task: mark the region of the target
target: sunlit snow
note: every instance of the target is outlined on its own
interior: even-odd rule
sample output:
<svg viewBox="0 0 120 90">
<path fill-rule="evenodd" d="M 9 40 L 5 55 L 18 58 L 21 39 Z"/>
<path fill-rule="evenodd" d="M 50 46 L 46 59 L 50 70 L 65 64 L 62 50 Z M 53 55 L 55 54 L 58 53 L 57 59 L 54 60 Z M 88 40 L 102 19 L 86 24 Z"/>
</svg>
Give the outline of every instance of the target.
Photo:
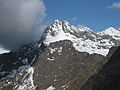
<svg viewBox="0 0 120 90">
<path fill-rule="evenodd" d="M 61 22 L 57 20 L 56 22 L 55 20 L 55 23 L 48 27 L 50 28 L 48 30 L 45 37 L 44 44 L 47 46 L 49 46 L 50 43 L 61 41 L 66 40 L 68 40 L 72 42 L 73 46 L 77 51 L 82 52 L 86 52 L 90 54 L 94 54 L 95 53 L 105 56 L 108 54 L 109 50 L 109 48 L 110 48 L 115 45 L 113 42 L 108 39 L 104 39 L 98 40 L 96 39 L 100 39 L 94 35 L 91 34 L 91 36 L 95 38 L 94 40 L 90 40 L 89 38 L 85 40 L 82 38 L 78 38 L 74 35 L 69 32 L 73 32 L 74 31 L 79 32 L 77 31 L 81 32 L 85 31 L 86 32 L 92 32 L 92 30 L 86 27 L 82 28 L 78 28 L 78 31 L 77 29 L 73 30 L 72 31 L 71 27 L 68 22 L 64 22 L 64 24 L 63 26 L 63 22 Z M 109 35 L 111 35 L 114 39 L 116 35 L 119 36 L 120 36 L 120 30 L 118 34 L 118 31 L 117 31 L 113 33 L 112 32 L 114 31 L 110 31 L 113 29 L 111 27 L 110 29 L 104 32 L 99 33 L 95 33 L 99 35 L 99 36 L 104 34 L 104 35 L 109 33 Z M 120 37 L 119 38 L 120 40 Z"/>
</svg>

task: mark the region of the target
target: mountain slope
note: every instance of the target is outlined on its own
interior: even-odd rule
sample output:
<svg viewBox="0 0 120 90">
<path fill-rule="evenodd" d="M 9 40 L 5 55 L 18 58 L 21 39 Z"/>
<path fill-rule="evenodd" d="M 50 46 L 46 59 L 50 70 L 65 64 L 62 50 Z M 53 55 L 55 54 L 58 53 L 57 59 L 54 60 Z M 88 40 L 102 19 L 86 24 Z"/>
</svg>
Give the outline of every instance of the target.
<svg viewBox="0 0 120 90">
<path fill-rule="evenodd" d="M 98 34 L 102 35 L 106 35 L 111 37 L 115 39 L 120 39 L 120 28 L 114 29 L 116 28 L 111 27 L 103 31 L 98 33 Z"/>
<path fill-rule="evenodd" d="M 61 22 L 57 20 L 51 25 L 47 27 L 49 28 L 47 28 L 45 34 L 44 38 L 45 36 L 44 44 L 48 46 L 49 44 L 50 43 L 63 40 L 70 40 L 73 44 L 73 46 L 77 51 L 82 52 L 86 52 L 90 54 L 96 53 L 102 55 L 106 56 L 108 54 L 109 50 L 112 46 L 115 46 L 120 44 L 120 38 L 115 39 L 114 37 L 110 37 L 111 35 L 111 33 L 116 36 L 117 37 L 119 37 L 119 34 L 116 35 L 117 32 L 115 34 L 114 32 L 112 33 L 111 30 L 111 29 L 103 31 L 105 32 L 103 33 L 104 32 L 96 33 L 94 32 L 88 28 L 84 27 L 85 28 L 77 28 L 73 26 L 71 26 L 68 22 L 64 21 L 65 22 Z M 104 33 L 107 32 L 108 34 Z M 117 31 L 119 30 L 115 30 Z M 120 34 L 120 31 L 119 32 Z"/>
<path fill-rule="evenodd" d="M 64 88 L 68 87 L 70 82 L 76 77 L 79 75 L 80 75 L 84 78 L 80 81 L 82 82 L 81 84 L 85 82 L 85 80 L 96 72 L 96 70 L 101 64 L 104 57 L 104 56 L 99 55 L 95 54 L 90 55 L 87 53 L 81 53 L 75 50 L 70 41 L 62 41 L 58 42 L 52 43 L 44 50 L 46 51 L 42 53 L 42 54 L 36 61 L 35 66 L 33 65 L 35 67 L 35 71 L 34 75 L 35 85 L 38 85 L 37 90 L 41 90 L 46 88 L 50 86 L 51 85 L 55 87 L 55 88 L 59 90 L 61 87 L 61 90 Z M 99 58 L 99 61 L 95 59 L 98 58 Z M 39 81 L 41 82 L 38 82 Z M 63 87 L 64 86 L 66 87 Z"/>
<path fill-rule="evenodd" d="M 79 75 L 71 82 L 69 86 L 66 90 L 94 90 L 94 88 L 91 88 L 93 84 L 95 87 L 96 85 L 97 78 L 95 81 L 93 78 L 94 81 L 91 80 L 91 77 L 95 75 L 97 74 L 100 75 L 98 73 L 104 65 L 105 64 L 110 61 L 107 61 L 110 59 L 112 54 L 115 52 L 118 47 L 114 47 L 112 48 L 111 48 L 109 53 L 105 59 L 104 57 L 104 59 L 100 64 L 99 68 L 97 69 L 95 70 L 97 70 L 95 74 L 94 72 L 94 75 L 92 75 L 88 78 L 87 79 L 86 81 L 82 81 L 85 83 L 82 85 L 81 84 L 81 79 L 83 76 L 82 77 Z M 104 78 L 104 74 L 100 74 L 102 75 L 100 76 Z M 103 84 L 102 83 L 105 81 L 101 82 L 101 87 Z M 86 85 L 88 82 L 90 83 L 88 84 L 89 86 Z M 97 89 L 99 90 L 103 90 L 104 89 Z M 98 57 L 97 60 L 100 60 Z M 110 89 L 106 89 L 104 90 L 109 90 Z M 89 82 L 89 78 L 90 78 L 90 82 Z M 107 71 L 108 75 L 109 75 L 109 74 Z M 100 85 L 96 86 L 99 87 L 99 86 Z M 98 79 L 99 81 L 99 76 Z M 93 67 L 94 69 L 94 66 Z M 101 80 L 101 79 L 100 78 L 100 80 Z"/>
<path fill-rule="evenodd" d="M 0 76 L 1 80 L 0 87 L 1 90 L 13 90 L 24 90 L 22 89 L 35 90 L 33 89 L 40 90 L 50 88 L 54 88 L 57 90 L 62 90 L 66 89 L 72 85 L 73 81 L 77 79 L 80 75 L 81 78 L 79 80 L 81 87 L 85 84 L 88 79 L 93 75 L 107 62 L 109 57 L 111 56 L 114 51 L 115 50 L 109 51 L 111 47 L 120 45 L 120 38 L 115 39 L 109 35 L 97 33 L 93 32 L 90 28 L 84 27 L 76 28 L 75 26 L 71 25 L 66 21 L 61 22 L 57 20 L 47 27 L 45 31 L 41 40 L 22 46 L 18 51 L 0 55 L 0 61 L 1 65 L 0 72 Z"/>
<path fill-rule="evenodd" d="M 120 90 L 120 55 L 119 57 L 120 51 L 120 46 L 114 53 L 111 57 L 110 59 L 102 68 L 97 74 L 91 77 L 88 81 L 81 89 L 82 90 L 89 90 L 87 89 L 92 90 Z"/>
</svg>

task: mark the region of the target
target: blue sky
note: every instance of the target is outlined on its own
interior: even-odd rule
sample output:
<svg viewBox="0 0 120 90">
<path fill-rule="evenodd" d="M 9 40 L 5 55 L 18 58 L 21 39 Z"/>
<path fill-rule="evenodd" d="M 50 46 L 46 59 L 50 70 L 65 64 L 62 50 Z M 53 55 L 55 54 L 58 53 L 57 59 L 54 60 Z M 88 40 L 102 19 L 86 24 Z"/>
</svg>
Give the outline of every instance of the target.
<svg viewBox="0 0 120 90">
<path fill-rule="evenodd" d="M 47 14 L 46 19 L 45 17 L 45 22 L 48 23 L 49 23 L 55 20 L 56 19 L 61 20 L 65 20 L 69 22 L 71 24 L 76 25 L 74 26 L 81 25 L 87 26 L 89 27 L 95 31 L 100 31 L 105 29 L 109 27 L 113 27 L 117 28 L 120 27 L 120 0 L 44 0 L 46 8 Z"/>
</svg>

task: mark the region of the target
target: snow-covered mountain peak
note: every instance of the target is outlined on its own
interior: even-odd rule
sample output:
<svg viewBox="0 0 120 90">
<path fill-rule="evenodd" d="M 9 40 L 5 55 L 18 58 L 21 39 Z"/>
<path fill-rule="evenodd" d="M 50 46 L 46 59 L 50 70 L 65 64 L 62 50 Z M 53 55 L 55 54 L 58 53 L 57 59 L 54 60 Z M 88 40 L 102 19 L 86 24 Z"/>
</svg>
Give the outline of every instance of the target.
<svg viewBox="0 0 120 90">
<path fill-rule="evenodd" d="M 68 21 L 63 21 L 64 24 L 69 25 L 70 25 Z"/>
<path fill-rule="evenodd" d="M 102 31 L 107 34 L 113 33 L 117 30 L 115 28 L 111 27 L 107 28 L 106 30 Z"/>
<path fill-rule="evenodd" d="M 75 27 L 74 26 L 69 24 L 67 21 L 62 21 L 64 22 L 57 20 L 55 20 L 52 24 L 48 26 L 45 32 L 47 35 L 49 34 L 53 36 L 55 36 L 60 33 L 63 32 L 64 33 L 73 32 L 74 29 L 75 31 Z M 76 29 L 77 29 L 77 28 L 76 27 Z"/>
<path fill-rule="evenodd" d="M 9 51 L 11 50 L 7 50 L 1 47 L 0 48 L 0 54 L 7 53 L 11 52 Z"/>
<path fill-rule="evenodd" d="M 61 22 L 57 19 L 53 22 L 56 23 L 54 22 L 58 23 Z"/>
<path fill-rule="evenodd" d="M 106 35 L 111 37 L 115 39 L 119 39 L 120 41 L 120 29 L 118 29 L 120 28 L 116 29 L 112 27 L 109 28 L 103 31 L 98 33 L 98 34 L 102 35 Z"/>
<path fill-rule="evenodd" d="M 116 28 L 112 27 L 110 27 L 105 30 L 114 30 Z"/>
<path fill-rule="evenodd" d="M 48 34 L 52 33 L 53 37 L 55 34 L 62 32 L 66 33 L 70 33 L 74 35 L 77 34 L 79 34 L 81 32 L 92 32 L 92 30 L 90 28 L 82 26 L 83 27 L 75 27 L 74 25 L 70 25 L 69 22 L 65 21 L 63 21 L 55 20 L 52 24 L 47 27 L 46 32 L 46 33 L 50 33 Z M 54 32 L 54 35 L 53 34 Z"/>
<path fill-rule="evenodd" d="M 65 35 L 67 37 L 71 35 L 74 37 L 81 38 L 79 37 L 84 37 L 84 34 L 87 34 L 87 38 L 88 36 L 92 37 L 95 35 L 90 35 L 94 33 L 90 28 L 86 27 L 82 26 L 84 27 L 78 27 L 80 28 L 73 26 L 75 25 L 70 25 L 67 21 L 63 21 L 55 20 L 53 23 L 46 28 L 44 37 L 46 38 L 62 36 L 63 37 Z"/>
<path fill-rule="evenodd" d="M 102 55 L 106 56 L 108 54 L 109 50 L 112 46 L 118 45 L 119 41 L 117 40 L 120 39 L 120 37 L 117 37 L 117 39 L 115 39 L 116 35 L 118 36 L 118 32 L 119 34 L 120 32 L 119 32 L 113 28 L 112 27 L 102 32 L 98 33 L 93 32 L 90 28 L 86 27 L 83 27 L 85 26 L 79 28 L 79 29 L 76 27 L 72 25 L 71 25 L 66 21 L 60 22 L 62 21 L 56 20 L 55 21 L 55 22 L 46 28 L 46 29 L 43 42 L 46 46 L 49 46 L 50 42 L 51 43 L 67 40 L 71 41 L 73 44 L 73 46 L 77 51 L 82 52 L 88 52 L 90 54 L 96 53 Z M 103 35 L 110 35 L 115 37 L 106 37 Z M 114 31 L 116 32 L 113 32 Z"/>
<path fill-rule="evenodd" d="M 78 30 L 81 31 L 89 31 L 93 32 L 92 29 L 88 28 L 90 27 L 82 26 L 78 26 Z"/>
</svg>

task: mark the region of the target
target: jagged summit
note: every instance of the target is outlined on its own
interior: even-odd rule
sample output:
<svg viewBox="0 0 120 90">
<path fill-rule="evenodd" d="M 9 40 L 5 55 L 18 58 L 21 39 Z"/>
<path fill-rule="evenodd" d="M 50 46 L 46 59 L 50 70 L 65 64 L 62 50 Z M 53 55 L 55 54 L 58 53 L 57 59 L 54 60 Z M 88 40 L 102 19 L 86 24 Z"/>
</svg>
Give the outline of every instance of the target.
<svg viewBox="0 0 120 90">
<path fill-rule="evenodd" d="M 88 27 L 84 26 L 78 26 L 78 30 L 83 31 L 89 31 L 93 32 L 93 30 Z"/>
<path fill-rule="evenodd" d="M 103 31 L 98 33 L 98 34 L 102 35 L 106 35 L 110 36 L 115 39 L 119 39 L 120 41 L 120 29 L 118 29 L 120 28 L 116 29 L 112 27 L 109 28 Z"/>
<path fill-rule="evenodd" d="M 56 28 L 59 30 L 63 30 L 65 32 L 69 32 L 73 33 L 73 32 L 86 31 L 93 31 L 89 28 L 84 26 L 75 27 L 74 25 L 70 25 L 68 21 L 63 21 L 55 20 L 52 24 L 47 27 L 49 28 L 53 28 L 51 29 Z"/>
<path fill-rule="evenodd" d="M 74 32 L 71 30 L 76 30 L 77 32 L 77 28 L 75 26 L 71 25 L 66 21 L 62 21 L 56 20 L 50 25 L 49 25 L 47 29 L 49 29 L 53 31 L 57 30 L 55 31 L 61 31 L 61 30 L 65 32 Z"/>
<path fill-rule="evenodd" d="M 110 28 L 102 32 L 97 33 L 92 31 L 90 28 L 86 27 L 82 27 L 78 28 L 72 25 L 71 25 L 66 21 L 60 22 L 62 21 L 56 20 L 55 21 L 55 22 L 47 27 L 46 31 L 45 32 L 44 39 L 43 41 L 46 46 L 49 46 L 50 42 L 51 43 L 67 40 L 71 41 L 73 44 L 73 46 L 77 51 L 82 52 L 88 52 L 90 54 L 96 53 L 102 55 L 106 56 L 108 54 L 109 50 L 112 46 L 114 46 L 118 45 L 119 42 L 117 40 L 119 39 L 120 41 L 120 37 L 118 37 L 120 34 L 118 36 L 118 33 L 120 33 L 117 29 L 115 34 L 113 31 L 114 28 Z M 119 38 L 116 39 L 113 37 L 110 36 L 115 36 Z M 114 38 L 114 42 L 113 40 Z"/>
<path fill-rule="evenodd" d="M 109 50 L 112 46 L 120 45 L 119 42 L 120 44 L 120 28 L 116 29 L 112 27 L 109 28 L 101 32 L 95 33 L 97 32 L 93 32 L 93 30 L 92 30 L 88 27 L 83 26 L 77 27 L 74 26 L 69 24 L 70 23 L 66 21 L 62 21 L 56 20 L 45 29 L 45 33 L 43 35 L 43 44 L 44 42 L 45 46 L 49 46 L 50 43 L 58 42 L 61 41 L 68 40 L 72 42 L 73 46 L 77 51 L 82 52 L 86 52 L 90 54 L 94 54 L 95 53 L 105 56 L 108 54 Z"/>
<path fill-rule="evenodd" d="M 114 49 L 111 53 L 111 47 L 120 45 L 120 38 L 116 39 L 112 37 L 109 35 L 102 34 L 94 32 L 89 28 L 84 26 L 79 28 L 69 24 L 67 21 L 63 21 L 55 20 L 55 22 L 54 22 L 46 28 L 42 38 L 41 39 L 41 40 L 30 43 L 21 47 L 18 51 L 0 55 L 0 76 L 1 80 L 0 85 L 0 90 L 48 90 L 52 88 L 58 90 L 70 90 L 72 89 L 66 89 L 72 85 L 73 85 L 73 81 L 78 82 L 80 82 L 80 87 L 76 88 L 77 89 L 81 89 L 79 88 L 87 81 L 90 76 L 94 74 L 100 69 L 103 64 L 107 62 L 108 61 L 104 59 L 110 57 L 114 51 Z M 79 85 L 75 84 L 75 87 Z M 80 81 L 78 81 L 80 76 Z M 76 90 L 74 88 L 72 90 Z M 110 53 L 109 51 L 110 48 Z"/>
</svg>

